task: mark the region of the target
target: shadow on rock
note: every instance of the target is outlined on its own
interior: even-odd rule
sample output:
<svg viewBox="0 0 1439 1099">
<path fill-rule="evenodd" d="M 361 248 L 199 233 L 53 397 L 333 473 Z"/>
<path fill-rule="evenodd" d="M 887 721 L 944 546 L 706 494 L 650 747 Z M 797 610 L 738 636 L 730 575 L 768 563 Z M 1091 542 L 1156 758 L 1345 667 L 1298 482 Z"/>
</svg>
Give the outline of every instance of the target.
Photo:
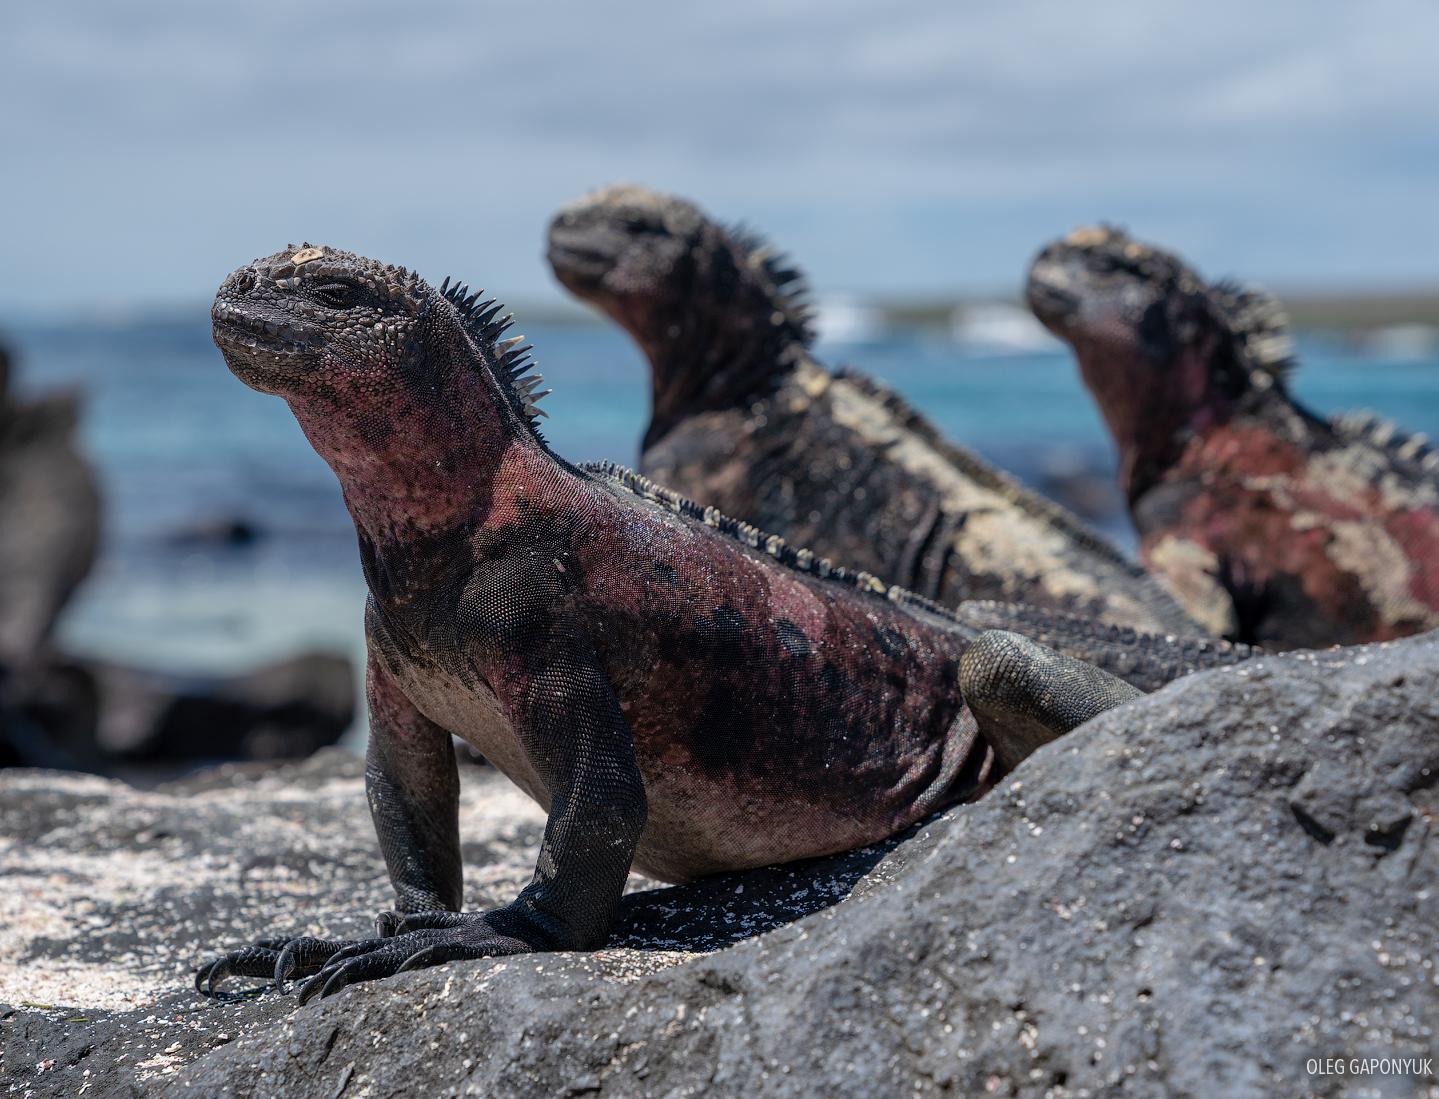
<svg viewBox="0 0 1439 1099">
<path fill-rule="evenodd" d="M 866 849 L 740 873 L 723 875 L 688 884 L 633 892 L 622 899 L 619 922 L 608 946 L 640 950 L 702 952 L 715 951 L 775 929 L 840 901 L 857 889 L 865 890 L 876 886 L 870 874 L 913 831 Z"/>
</svg>

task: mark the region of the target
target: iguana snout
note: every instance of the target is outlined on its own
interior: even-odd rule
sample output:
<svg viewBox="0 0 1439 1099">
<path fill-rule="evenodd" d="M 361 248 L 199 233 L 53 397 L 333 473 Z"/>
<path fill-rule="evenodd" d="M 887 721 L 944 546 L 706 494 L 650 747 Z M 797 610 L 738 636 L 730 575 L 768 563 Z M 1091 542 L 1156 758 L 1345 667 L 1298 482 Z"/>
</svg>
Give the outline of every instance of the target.
<svg viewBox="0 0 1439 1099">
<path fill-rule="evenodd" d="M 352 380 L 364 372 L 373 386 L 376 374 L 396 372 L 412 357 L 409 345 L 431 296 L 426 287 L 411 273 L 325 246 L 293 245 L 237 269 L 223 283 L 211 309 L 214 337 L 233 372 L 254 389 L 289 396 L 337 384 L 343 376 Z"/>
<path fill-rule="evenodd" d="M 1156 325 L 1160 317 L 1149 310 L 1169 300 L 1175 289 L 1201 290 L 1204 284 L 1174 256 L 1129 237 L 1122 229 L 1103 226 L 1080 229 L 1046 246 L 1031 264 L 1026 287 L 1027 302 L 1040 321 L 1064 339 L 1079 336 L 1118 338 L 1147 324 Z"/>
<path fill-rule="evenodd" d="M 547 257 L 559 281 L 574 294 L 610 310 L 632 297 L 661 294 L 706 224 L 702 213 L 689 202 L 640 187 L 621 183 L 588 194 L 562 208 L 551 221 L 547 237 Z"/>
</svg>

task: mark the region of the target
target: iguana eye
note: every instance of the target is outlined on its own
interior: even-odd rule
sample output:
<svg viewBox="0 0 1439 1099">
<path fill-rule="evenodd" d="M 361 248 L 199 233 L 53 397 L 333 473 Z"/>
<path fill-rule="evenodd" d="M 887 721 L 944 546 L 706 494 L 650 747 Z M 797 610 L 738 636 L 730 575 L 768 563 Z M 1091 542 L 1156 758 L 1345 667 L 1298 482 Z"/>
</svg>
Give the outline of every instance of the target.
<svg viewBox="0 0 1439 1099">
<path fill-rule="evenodd" d="M 636 235 L 657 235 L 665 232 L 664 226 L 657 223 L 653 218 L 643 215 L 626 215 L 621 222 L 627 231 Z"/>
<path fill-rule="evenodd" d="M 1120 257 L 1107 251 L 1102 251 L 1094 254 L 1090 261 L 1091 267 L 1097 274 L 1133 273 L 1132 267 Z"/>
<path fill-rule="evenodd" d="M 344 309 L 354 304 L 358 293 L 358 288 L 353 284 L 345 282 L 333 281 L 316 286 L 313 292 L 322 303 L 336 309 Z"/>
</svg>

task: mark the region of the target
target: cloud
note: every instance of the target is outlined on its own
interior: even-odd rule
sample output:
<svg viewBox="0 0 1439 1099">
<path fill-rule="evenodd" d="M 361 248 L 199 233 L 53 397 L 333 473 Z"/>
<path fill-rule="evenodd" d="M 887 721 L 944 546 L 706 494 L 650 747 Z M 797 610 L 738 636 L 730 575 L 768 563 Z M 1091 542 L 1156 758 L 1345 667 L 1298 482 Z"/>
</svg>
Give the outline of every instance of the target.
<svg viewBox="0 0 1439 1099">
<path fill-rule="evenodd" d="M 893 290 L 1011 284 L 1043 237 L 1096 217 L 1117 218 L 1228 270 L 1274 279 L 1340 282 L 1439 277 L 1439 228 L 1429 213 L 1439 162 L 1431 115 L 1439 80 L 1431 55 L 1439 11 L 1426 0 L 1152 3 L 959 5 L 940 3 L 513 4 L 257 3 L 221 6 L 178 1 L 120 5 L 93 2 L 19 7 L 0 46 L 0 147 L 6 150 L 7 243 L 0 256 L 0 309 L 92 299 L 203 298 L 226 270 L 293 237 L 325 238 L 431 271 L 463 270 L 513 298 L 553 292 L 539 257 L 542 228 L 552 207 L 590 186 L 621 177 L 684 191 L 717 212 L 764 226 L 812 270 L 818 285 Z"/>
</svg>

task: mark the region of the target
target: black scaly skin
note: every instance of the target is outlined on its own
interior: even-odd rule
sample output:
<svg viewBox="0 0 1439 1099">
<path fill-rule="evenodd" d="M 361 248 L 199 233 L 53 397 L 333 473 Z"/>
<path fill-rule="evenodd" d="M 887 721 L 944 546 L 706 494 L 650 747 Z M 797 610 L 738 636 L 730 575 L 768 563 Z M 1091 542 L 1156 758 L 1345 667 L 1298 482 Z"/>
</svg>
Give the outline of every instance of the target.
<svg viewBox="0 0 1439 1099">
<path fill-rule="evenodd" d="M 1173 680 L 1198 671 L 1237 664 L 1263 654 L 1263 648 L 1207 637 L 1157 635 L 1022 603 L 1007 603 L 989 600 L 967 600 L 950 612 L 959 622 L 977 633 L 996 631 L 1020 634 L 1060 653 L 1096 666 L 1144 692 L 1154 691 Z M 717 509 L 702 507 L 672 491 L 609 461 L 584 464 L 585 471 L 614 479 L 626 488 L 667 507 L 698 518 L 717 515 Z M 755 529 L 742 522 L 721 517 L 720 521 L 735 532 Z M 935 608 L 932 602 L 903 589 L 904 598 Z"/>
<path fill-rule="evenodd" d="M 809 352 L 812 336 L 799 273 L 753 234 L 721 225 L 686 200 L 631 186 L 616 186 L 594 193 L 560 210 L 549 229 L 548 258 L 560 283 L 622 325 L 642 348 L 651 365 L 652 417 L 643 441 L 642 472 L 661 484 L 950 606 L 967 599 L 1020 602 L 1158 634 L 1203 635 L 1161 585 L 1071 514 L 947 439 L 898 395 L 856 371 L 828 372 Z"/>
<path fill-rule="evenodd" d="M 432 288 L 412 273 L 339 251 L 305 245 L 242 266 L 223 283 L 212 310 L 215 339 L 233 373 L 252 387 L 285 397 L 310 441 L 336 472 L 355 523 L 367 582 L 368 692 L 372 722 L 365 787 L 398 905 L 377 920 L 377 938 L 350 942 L 274 936 L 203 966 L 195 981 L 207 993 L 228 975 L 303 977 L 302 1002 L 357 982 L 450 960 L 603 945 L 631 866 L 675 882 L 867 845 L 987 788 L 1036 744 L 1136 695 L 1136 689 L 1099 669 L 1015 637 L 972 630 L 949 611 L 656 488 L 624 470 L 578 470 L 552 454 L 535 428 L 535 392 L 524 350 L 501 338 L 508 321 L 464 287 Z M 473 745 L 550 813 L 532 881 L 511 904 L 490 912 L 463 913 L 453 733 Z"/>
</svg>

